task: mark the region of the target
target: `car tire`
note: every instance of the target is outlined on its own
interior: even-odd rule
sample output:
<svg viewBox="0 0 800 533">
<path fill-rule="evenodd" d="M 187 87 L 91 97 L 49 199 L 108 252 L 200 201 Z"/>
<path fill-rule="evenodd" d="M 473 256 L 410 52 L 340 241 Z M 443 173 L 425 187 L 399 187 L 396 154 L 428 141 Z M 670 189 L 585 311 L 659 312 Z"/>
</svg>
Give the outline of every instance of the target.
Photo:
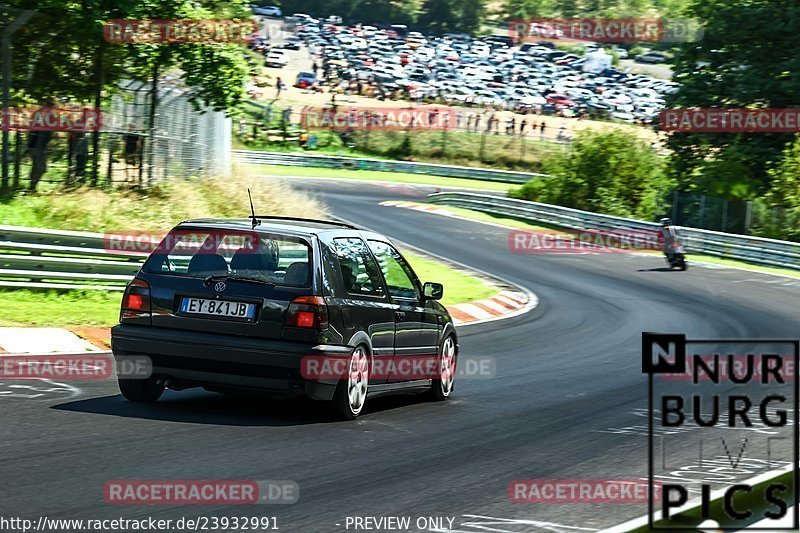
<svg viewBox="0 0 800 533">
<path fill-rule="evenodd" d="M 361 413 L 365 405 L 371 364 L 368 349 L 363 345 L 358 345 L 351 354 L 347 369 L 347 375 L 342 377 L 338 383 L 332 401 L 332 406 L 335 414 L 340 418 L 347 420 L 355 420 Z"/>
<path fill-rule="evenodd" d="M 440 377 L 432 380 L 432 383 L 427 395 L 431 401 L 443 401 L 448 399 L 453 390 L 455 376 L 457 357 L 455 339 L 453 335 L 448 335 L 441 345 L 438 356 L 438 365 Z"/>
<path fill-rule="evenodd" d="M 155 403 L 161 396 L 165 389 L 165 381 L 157 376 L 152 376 L 145 379 L 127 379 L 119 378 L 118 381 L 120 391 L 123 397 L 130 401 L 138 403 Z"/>
</svg>

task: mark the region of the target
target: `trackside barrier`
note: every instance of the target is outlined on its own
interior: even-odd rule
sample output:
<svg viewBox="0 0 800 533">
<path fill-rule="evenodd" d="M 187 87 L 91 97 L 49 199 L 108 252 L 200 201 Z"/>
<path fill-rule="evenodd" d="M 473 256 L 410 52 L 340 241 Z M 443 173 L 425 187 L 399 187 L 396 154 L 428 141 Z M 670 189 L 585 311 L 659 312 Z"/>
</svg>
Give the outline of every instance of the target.
<svg viewBox="0 0 800 533">
<path fill-rule="evenodd" d="M 655 230 L 661 227 L 656 223 L 594 213 L 559 206 L 484 194 L 453 192 L 444 192 L 428 195 L 431 203 L 454 206 L 529 222 L 571 229 L 610 229 Z M 722 258 L 739 260 L 760 265 L 795 269 L 800 270 L 800 243 L 740 235 L 690 228 L 679 228 L 679 237 L 689 252 L 705 254 Z"/>
<path fill-rule="evenodd" d="M 109 290 L 123 290 L 125 285 L 137 272 L 147 253 L 108 249 L 107 236 L 100 233 L 78 232 L 0 225 L 0 287 L 59 288 L 79 288 Z M 605 229 L 654 230 L 660 226 L 655 223 L 582 211 L 558 206 L 483 194 L 462 192 L 445 192 L 428 196 L 432 203 L 460 207 L 534 223 L 573 229 Z M 681 240 L 691 252 L 744 261 L 762 265 L 800 270 L 800 243 L 746 236 L 682 227 L 679 231 Z"/>
<path fill-rule="evenodd" d="M 148 255 L 138 252 L 112 251 L 108 249 L 107 238 L 103 233 L 78 232 L 0 225 L 0 287 L 53 288 L 79 288 L 121 291 L 139 269 L 143 260 Z"/>
<path fill-rule="evenodd" d="M 289 153 L 255 151 L 243 150 L 234 150 L 233 154 L 234 162 L 240 163 L 262 165 L 276 165 L 359 170 L 370 170 L 390 172 L 399 172 L 509 183 L 525 183 L 533 179 L 546 176 L 541 174 L 479 168 L 442 165 L 391 160 L 386 160 Z"/>
</svg>

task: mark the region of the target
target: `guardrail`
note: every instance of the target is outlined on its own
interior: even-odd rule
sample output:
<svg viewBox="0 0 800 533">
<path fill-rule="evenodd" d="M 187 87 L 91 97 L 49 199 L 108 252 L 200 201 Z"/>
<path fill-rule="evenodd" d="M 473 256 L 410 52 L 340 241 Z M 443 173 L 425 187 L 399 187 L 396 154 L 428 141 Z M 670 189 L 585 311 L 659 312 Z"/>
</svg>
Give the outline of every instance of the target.
<svg viewBox="0 0 800 533">
<path fill-rule="evenodd" d="M 111 249 L 107 236 L 101 233 L 80 232 L 9 226 L 0 225 L 0 286 L 38 288 L 79 288 L 121 291 L 136 273 L 147 253 L 131 252 Z"/>
<path fill-rule="evenodd" d="M 544 224 L 571 229 L 606 229 L 655 230 L 659 229 L 659 224 L 655 223 L 583 211 L 559 206 L 484 194 L 453 192 L 445 192 L 429 195 L 429 202 L 459 207 L 534 223 Z M 800 243 L 791 242 L 690 228 L 679 228 L 679 237 L 689 252 L 700 253 L 730 259 L 734 259 L 762 265 L 795 269 L 800 270 Z"/>
<path fill-rule="evenodd" d="M 129 280 L 135 275 L 148 253 L 113 249 L 121 247 L 113 244 L 109 236 L 101 233 L 77 232 L 0 225 L 0 287 L 61 288 L 77 288 L 121 291 Z M 558 206 L 477 193 L 457 192 L 430 194 L 431 203 L 455 206 L 525 221 L 571 229 L 603 229 L 658 230 L 659 224 L 588 212 Z M 691 252 L 700 253 L 758 264 L 800 270 L 800 243 L 744 236 L 690 228 L 680 228 L 680 238 Z"/>
<path fill-rule="evenodd" d="M 322 168 L 331 168 L 355 170 L 370 170 L 390 172 L 398 172 L 509 183 L 522 184 L 536 178 L 544 177 L 544 174 L 445 165 L 389 160 L 330 156 L 295 153 L 270 152 L 243 150 L 234 150 L 233 154 L 234 162 L 250 164 L 296 166 Z"/>
</svg>

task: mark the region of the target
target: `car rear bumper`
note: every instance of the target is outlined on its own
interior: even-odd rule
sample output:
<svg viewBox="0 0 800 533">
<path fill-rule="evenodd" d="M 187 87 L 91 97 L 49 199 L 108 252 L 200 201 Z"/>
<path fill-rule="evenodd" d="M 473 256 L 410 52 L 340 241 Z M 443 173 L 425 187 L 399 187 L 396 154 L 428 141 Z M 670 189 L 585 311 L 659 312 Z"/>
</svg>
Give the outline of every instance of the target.
<svg viewBox="0 0 800 533">
<path fill-rule="evenodd" d="M 182 387 L 200 386 L 258 390 L 281 396 L 295 396 L 304 395 L 321 400 L 331 400 L 336 386 L 336 380 L 305 380 L 301 374 L 301 364 L 303 357 L 312 355 L 348 353 L 351 348 L 346 346 L 315 345 L 293 342 L 178 330 L 120 324 L 111 329 L 112 351 L 116 357 L 136 355 L 149 357 L 153 366 L 153 374 L 166 376 Z"/>
</svg>

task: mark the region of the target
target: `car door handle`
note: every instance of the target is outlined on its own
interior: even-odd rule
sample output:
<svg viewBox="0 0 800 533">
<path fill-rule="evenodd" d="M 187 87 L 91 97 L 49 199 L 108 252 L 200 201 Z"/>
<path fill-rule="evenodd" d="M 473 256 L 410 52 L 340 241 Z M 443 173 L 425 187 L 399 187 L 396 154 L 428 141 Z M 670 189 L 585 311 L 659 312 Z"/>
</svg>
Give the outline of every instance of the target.
<svg viewBox="0 0 800 533">
<path fill-rule="evenodd" d="M 406 315 L 406 313 L 402 311 L 395 311 L 395 316 L 397 320 L 404 320 Z"/>
</svg>

